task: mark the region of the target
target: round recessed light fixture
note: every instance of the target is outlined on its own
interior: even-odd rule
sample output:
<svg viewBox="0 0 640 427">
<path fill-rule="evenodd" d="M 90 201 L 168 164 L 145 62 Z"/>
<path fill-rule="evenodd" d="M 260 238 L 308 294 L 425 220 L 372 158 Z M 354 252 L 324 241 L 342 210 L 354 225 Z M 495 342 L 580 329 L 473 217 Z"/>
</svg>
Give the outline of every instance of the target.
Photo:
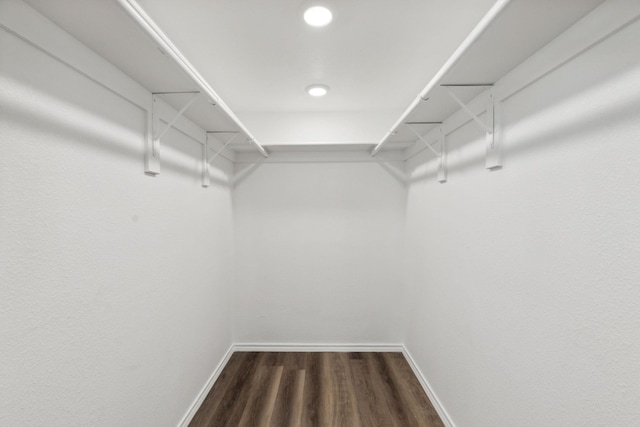
<svg viewBox="0 0 640 427">
<path fill-rule="evenodd" d="M 332 20 L 333 16 L 331 11 L 327 8 L 323 6 L 319 6 L 315 5 L 317 6 L 312 6 L 306 9 L 303 15 L 305 21 L 308 25 L 316 27 L 322 27 L 328 25 Z"/>
<path fill-rule="evenodd" d="M 312 84 L 314 85 L 307 86 L 306 90 L 308 94 L 314 97 L 320 97 L 324 96 L 328 93 L 329 89 L 330 88 L 326 85 L 320 84 Z"/>
</svg>

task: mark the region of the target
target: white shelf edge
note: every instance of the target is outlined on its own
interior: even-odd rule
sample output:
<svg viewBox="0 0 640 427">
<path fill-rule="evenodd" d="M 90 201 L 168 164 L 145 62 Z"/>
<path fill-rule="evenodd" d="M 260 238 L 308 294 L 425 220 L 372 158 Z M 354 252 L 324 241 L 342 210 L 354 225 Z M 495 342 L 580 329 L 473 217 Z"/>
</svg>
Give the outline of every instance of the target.
<svg viewBox="0 0 640 427">
<path fill-rule="evenodd" d="M 118 2 L 127 13 L 159 46 L 178 65 L 203 93 L 227 115 L 246 136 L 248 140 L 254 144 L 258 150 L 264 157 L 268 157 L 268 154 L 264 148 L 255 138 L 228 106 L 224 102 L 208 83 L 184 56 L 144 10 L 135 0 L 118 0 Z"/>
</svg>

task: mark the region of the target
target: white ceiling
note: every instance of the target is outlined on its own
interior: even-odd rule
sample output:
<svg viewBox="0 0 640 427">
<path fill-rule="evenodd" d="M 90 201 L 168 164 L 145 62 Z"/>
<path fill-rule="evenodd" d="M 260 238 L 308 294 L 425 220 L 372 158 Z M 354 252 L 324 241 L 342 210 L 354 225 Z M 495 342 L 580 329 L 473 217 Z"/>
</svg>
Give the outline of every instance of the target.
<svg viewBox="0 0 640 427">
<path fill-rule="evenodd" d="M 156 0 L 137 1 L 236 113 L 261 112 L 356 111 L 403 110 L 412 100 L 452 52 L 493 4 L 494 0 L 323 0 L 316 2 L 301 0 L 186 0 L 178 1 Z M 325 28 L 310 27 L 301 18 L 306 5 L 324 3 L 333 11 L 334 21 Z M 325 98 L 312 98 L 304 90 L 307 85 L 318 82 L 328 84 L 332 89 Z"/>
<path fill-rule="evenodd" d="M 491 7 L 494 0 L 164 0 L 136 0 L 263 145 L 294 144 L 377 144 L 406 108 Z M 189 81 L 177 70 L 163 64 L 170 60 L 156 51 L 114 0 L 25 0 L 32 6 L 151 90 L 178 90 L 189 87 Z M 538 20 L 527 26 L 523 36 L 540 47 L 602 0 L 526 0 L 530 6 L 523 14 L 537 13 Z M 324 4 L 332 10 L 335 19 L 325 28 L 308 27 L 302 19 L 303 9 L 312 4 Z M 324 98 L 313 98 L 306 94 L 305 87 L 313 83 L 324 83 L 332 88 Z M 536 22 L 548 22 L 553 31 L 547 36 L 535 37 L 538 31 L 545 32 Z M 519 22 L 510 24 L 516 32 Z M 544 18 L 550 14 L 556 20 Z"/>
</svg>

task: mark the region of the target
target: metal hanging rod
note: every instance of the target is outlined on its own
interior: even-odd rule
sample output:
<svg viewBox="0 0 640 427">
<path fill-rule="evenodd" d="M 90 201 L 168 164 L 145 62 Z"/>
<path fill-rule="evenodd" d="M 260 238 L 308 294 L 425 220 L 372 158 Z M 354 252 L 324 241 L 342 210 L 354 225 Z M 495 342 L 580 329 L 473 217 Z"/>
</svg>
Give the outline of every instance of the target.
<svg viewBox="0 0 640 427">
<path fill-rule="evenodd" d="M 134 20 L 152 39 L 162 51 L 172 58 L 177 65 L 186 73 L 201 91 L 227 115 L 241 130 L 249 138 L 264 157 L 268 157 L 268 154 L 262 145 L 257 142 L 251 133 L 211 87 L 208 83 L 162 31 L 135 0 L 118 0 L 118 2 L 123 8 Z"/>
<path fill-rule="evenodd" d="M 400 117 L 391 129 L 371 152 L 371 156 L 375 156 L 387 141 L 392 132 L 401 125 L 421 101 L 428 97 L 432 90 L 441 83 L 446 75 L 460 60 L 463 56 L 491 25 L 504 9 L 509 5 L 512 0 L 498 0 L 494 5 L 451 56 L 422 91 L 417 96 L 414 100 Z"/>
</svg>

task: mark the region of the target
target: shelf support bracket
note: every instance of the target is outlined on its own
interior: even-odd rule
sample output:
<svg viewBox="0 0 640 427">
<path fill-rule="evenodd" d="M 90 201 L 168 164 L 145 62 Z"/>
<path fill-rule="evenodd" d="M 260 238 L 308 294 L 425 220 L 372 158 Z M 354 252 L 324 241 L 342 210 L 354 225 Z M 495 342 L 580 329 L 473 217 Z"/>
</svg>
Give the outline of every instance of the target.
<svg viewBox="0 0 640 427">
<path fill-rule="evenodd" d="M 485 168 L 491 170 L 496 170 L 502 168 L 503 163 L 502 154 L 502 140 L 500 128 L 501 104 L 500 102 L 496 102 L 491 90 L 490 95 L 489 103 L 487 107 L 487 121 L 494 131 L 494 132 L 486 134 L 486 155 Z"/>
<path fill-rule="evenodd" d="M 437 181 L 441 183 L 447 183 L 447 159 L 446 140 L 446 136 L 441 125 L 438 131 L 438 136 L 440 143 L 441 151 L 440 149 L 441 154 L 439 157 L 439 161 L 437 173 Z"/>
<path fill-rule="evenodd" d="M 146 136 L 145 139 L 145 174 L 152 176 L 157 176 L 160 172 L 160 166 L 159 149 L 158 144 L 155 143 L 153 137 L 153 130 L 157 127 L 156 123 L 159 119 L 157 114 L 154 114 L 155 110 L 155 106 L 152 106 L 152 110 L 147 112 Z"/>
<path fill-rule="evenodd" d="M 423 136 L 417 131 L 412 127 L 411 123 L 405 123 L 408 127 L 417 137 L 417 138 L 425 144 L 429 150 L 433 152 L 436 156 L 437 157 L 441 157 L 441 153 L 440 153 L 433 148 L 432 144 L 425 140 Z M 435 122 L 431 122 L 433 123 L 428 123 L 431 124 L 438 124 Z"/>
<path fill-rule="evenodd" d="M 483 121 L 448 87 L 452 86 L 443 86 L 443 87 L 451 98 L 474 120 L 487 134 L 492 134 L 494 130 L 491 122 L 489 125 Z M 457 85 L 460 86 L 471 86 L 469 85 Z"/>
<path fill-rule="evenodd" d="M 231 131 L 227 132 L 228 131 L 219 132 L 221 131 L 215 132 L 211 131 L 207 132 L 207 141 L 208 139 L 208 135 L 214 133 L 220 134 L 221 133 L 226 133 L 233 134 L 229 140 L 224 144 L 222 148 L 215 153 L 212 157 L 207 160 L 208 165 L 209 164 L 219 155 L 224 151 L 226 147 L 230 145 L 240 133 L 235 131 Z"/>
<path fill-rule="evenodd" d="M 203 171 L 203 181 L 202 186 L 206 188 L 210 186 L 210 164 L 226 147 L 232 143 L 239 133 L 240 132 L 234 131 L 207 131 L 205 134 L 205 141 L 203 149 L 203 163 L 202 167 Z M 209 159 L 209 134 L 233 134 L 231 138 L 225 143 L 223 147 L 219 150 Z"/>
<path fill-rule="evenodd" d="M 492 88 L 489 92 L 489 99 L 486 110 L 486 122 L 482 121 L 463 101 L 461 101 L 449 87 L 456 86 L 460 87 L 473 86 L 492 86 L 488 84 L 482 84 L 472 85 L 442 85 L 449 95 L 486 133 L 485 142 L 486 140 L 486 150 L 485 165 L 486 169 L 493 170 L 502 168 L 502 145 L 500 135 L 496 136 L 496 131 L 499 130 L 500 110 L 500 103 L 496 103 Z"/>
<path fill-rule="evenodd" d="M 196 100 L 200 92 L 194 91 L 188 92 L 162 92 L 152 94 L 152 110 L 147 125 L 147 137 L 145 155 L 145 173 L 154 176 L 160 174 L 160 140 L 166 133 Z M 191 96 L 185 104 L 177 113 L 166 125 L 163 129 L 161 129 L 160 114 L 158 106 L 159 95 L 178 94 L 183 94 L 186 93 L 191 94 Z"/>
<path fill-rule="evenodd" d="M 211 180 L 210 175 L 210 165 L 208 161 L 208 154 L 209 150 L 208 145 L 208 133 L 205 133 L 205 140 L 203 145 L 202 168 L 202 187 L 207 189 L 210 185 Z"/>
<path fill-rule="evenodd" d="M 192 95 L 189 99 L 185 104 L 176 114 L 166 125 L 160 132 L 157 126 L 154 130 L 154 140 L 160 140 L 166 133 L 197 99 L 199 92 L 175 92 L 171 93 L 167 92 L 165 94 L 185 93 L 189 93 Z M 153 109 L 157 108 L 156 106 L 159 93 L 153 93 Z"/>
</svg>

